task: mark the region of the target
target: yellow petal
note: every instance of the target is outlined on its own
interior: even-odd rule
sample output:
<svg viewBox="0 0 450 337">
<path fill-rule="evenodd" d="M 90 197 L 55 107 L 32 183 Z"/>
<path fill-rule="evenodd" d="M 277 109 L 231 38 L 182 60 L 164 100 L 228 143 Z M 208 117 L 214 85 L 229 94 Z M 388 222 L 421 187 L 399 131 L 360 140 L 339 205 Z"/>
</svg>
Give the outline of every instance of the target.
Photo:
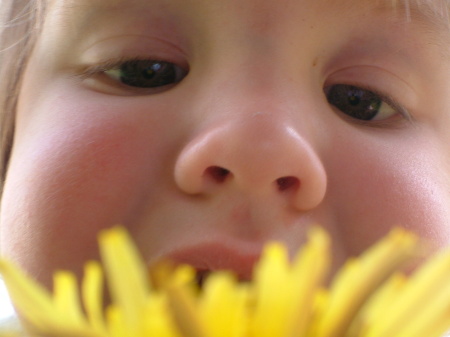
<svg viewBox="0 0 450 337">
<path fill-rule="evenodd" d="M 424 301 L 423 305 L 412 313 L 407 324 L 403 324 L 396 335 L 399 337 L 421 337 L 425 336 L 430 337 L 441 337 L 446 332 L 450 332 L 450 283 L 447 282 L 440 291 L 435 291 L 428 300 Z M 446 280 L 450 280 L 450 275 L 448 275 Z"/>
<path fill-rule="evenodd" d="M 207 334 L 204 327 L 201 322 L 197 308 L 195 304 L 195 299 L 191 292 L 186 287 L 173 285 L 168 288 L 167 289 L 168 298 L 171 311 L 173 318 L 179 330 L 184 337 L 214 337 Z"/>
<path fill-rule="evenodd" d="M 372 324 L 378 324 L 377 319 L 391 304 L 394 298 L 400 293 L 407 282 L 407 279 L 405 275 L 396 272 L 390 279 L 377 290 L 374 293 L 364 306 L 361 309 L 354 320 L 348 334 L 349 337 L 364 336 Z"/>
<path fill-rule="evenodd" d="M 172 337 L 183 337 L 179 332 L 176 327 L 176 325 L 171 316 L 169 311 L 168 302 L 166 294 L 153 294 L 151 298 L 148 300 L 145 315 L 145 319 L 144 336 Z"/>
<path fill-rule="evenodd" d="M 250 335 L 254 337 L 286 337 L 286 324 L 287 307 L 290 300 L 290 284 L 287 283 L 289 267 L 288 256 L 286 249 L 280 244 L 276 243 L 271 243 L 265 250 L 261 261 L 255 268 L 255 277 L 254 282 L 255 292 L 254 296 L 255 300 L 255 306 L 254 315 L 252 318 Z"/>
<path fill-rule="evenodd" d="M 141 315 L 144 311 L 146 300 L 150 293 L 149 278 L 147 273 L 147 269 L 130 237 L 124 229 L 119 227 L 100 233 L 100 248 L 102 259 L 107 277 L 110 292 L 113 300 L 123 315 L 124 324 L 126 324 L 131 334 L 136 333 L 140 330 L 143 323 Z"/>
<path fill-rule="evenodd" d="M 324 230 L 318 227 L 313 227 L 308 234 L 309 240 L 305 246 L 300 250 L 295 259 L 293 264 L 292 279 L 293 284 L 292 299 L 293 304 L 290 315 L 290 320 L 287 322 L 288 326 L 288 337 L 303 336 L 307 336 L 309 329 L 309 325 L 313 319 L 312 315 L 316 304 L 317 295 L 327 273 L 330 265 L 330 238 Z"/>
<path fill-rule="evenodd" d="M 57 315 L 59 321 L 69 328 L 81 328 L 86 327 L 86 321 L 83 316 L 79 300 L 79 293 L 75 277 L 72 273 L 60 271 L 54 274 L 54 298 L 55 312 Z"/>
<path fill-rule="evenodd" d="M 22 271 L 17 267 L 11 263 L 5 260 L 0 260 L 0 274 L 2 275 L 10 294 L 11 298 L 17 309 L 26 321 L 37 330 L 44 330 L 53 323 L 54 312 L 53 301 L 51 296 L 47 289 L 43 287 L 30 278 Z"/>
<path fill-rule="evenodd" d="M 441 289 L 445 290 L 450 278 L 450 253 L 442 253 L 429 260 L 426 264 L 416 271 L 400 293 L 396 297 L 392 299 L 390 305 L 375 319 L 379 324 L 374 324 L 367 334 L 367 337 L 380 337 L 388 335 L 396 335 L 406 325 L 410 324 L 411 318 L 422 310 L 427 303 L 431 304 L 434 297 L 441 297 Z"/>
<path fill-rule="evenodd" d="M 135 331 L 135 329 L 128 329 L 129 323 L 128 325 L 124 318 L 123 311 L 122 309 L 116 306 L 112 305 L 107 308 L 106 313 L 106 317 L 108 329 L 110 337 L 135 337 L 140 336 L 139 331 Z"/>
<path fill-rule="evenodd" d="M 315 304 L 316 294 L 321 286 L 329 266 L 329 252 L 330 244 L 328 235 L 321 229 L 314 226 L 309 232 L 309 241 L 299 252 L 292 263 L 289 262 L 288 253 L 284 247 L 275 243 L 268 246 L 263 255 L 261 262 L 257 265 L 254 283 L 255 291 L 254 299 L 256 305 L 251 324 L 251 336 L 258 337 L 270 337 L 274 336 L 285 337 L 305 336 L 310 329 L 309 325 Z"/>
<path fill-rule="evenodd" d="M 95 261 L 90 261 L 85 266 L 85 271 L 82 288 L 82 295 L 83 301 L 88 318 L 90 324 L 95 331 L 102 334 L 106 334 L 106 328 L 103 313 L 103 276 L 100 264 Z"/>
<path fill-rule="evenodd" d="M 388 236 L 376 244 L 362 255 L 359 259 L 350 259 L 337 275 L 331 287 L 329 302 L 318 327 L 317 337 L 336 337 L 343 336 L 345 332 L 349 327 L 357 312 L 367 299 L 380 284 L 406 261 L 412 256 L 417 243 L 417 238 L 412 234 L 400 229 L 396 229 L 391 231 Z"/>
<path fill-rule="evenodd" d="M 204 286 L 198 309 L 204 326 L 207 331 L 208 335 L 216 337 L 242 337 L 246 336 L 248 323 L 247 318 L 248 314 L 247 310 L 248 290 L 246 286 L 242 284 L 238 284 L 236 280 L 231 274 L 224 272 L 217 272 L 208 278 Z"/>
</svg>

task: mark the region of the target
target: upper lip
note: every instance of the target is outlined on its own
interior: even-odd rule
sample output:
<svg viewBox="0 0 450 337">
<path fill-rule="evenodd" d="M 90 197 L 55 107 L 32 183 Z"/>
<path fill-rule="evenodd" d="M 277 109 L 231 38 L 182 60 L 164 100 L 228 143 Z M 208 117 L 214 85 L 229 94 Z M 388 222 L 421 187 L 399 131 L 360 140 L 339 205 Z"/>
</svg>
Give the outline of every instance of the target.
<svg viewBox="0 0 450 337">
<path fill-rule="evenodd" d="M 254 266 L 260 257 L 262 249 L 262 245 L 256 244 L 236 243 L 216 241 L 211 241 L 178 248 L 167 255 L 168 259 L 177 264 L 186 264 L 190 265 L 200 272 L 208 272 L 220 270 L 225 270 L 232 271 L 241 280 L 250 280 L 252 276 Z"/>
</svg>

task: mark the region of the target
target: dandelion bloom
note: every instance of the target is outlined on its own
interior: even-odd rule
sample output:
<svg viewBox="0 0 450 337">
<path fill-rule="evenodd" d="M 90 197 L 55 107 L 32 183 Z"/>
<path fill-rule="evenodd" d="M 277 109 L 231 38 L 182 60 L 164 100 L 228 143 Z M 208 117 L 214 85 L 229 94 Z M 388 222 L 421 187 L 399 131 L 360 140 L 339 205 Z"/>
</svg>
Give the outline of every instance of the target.
<svg viewBox="0 0 450 337">
<path fill-rule="evenodd" d="M 282 244 L 272 243 L 267 246 L 254 270 L 253 280 L 241 283 L 233 273 L 225 271 L 212 272 L 201 287 L 197 282 L 196 271 L 190 266 L 171 267 L 163 265 L 150 272 L 126 231 L 119 226 L 101 233 L 99 240 L 102 262 L 89 261 L 85 266 L 85 272 L 80 289 L 73 273 L 62 271 L 55 273 L 53 293 L 39 285 L 13 264 L 5 260 L 0 260 L 0 271 L 9 289 L 10 294 L 29 334 L 38 336 L 135 337 L 376 337 L 440 337 L 450 328 L 450 253 L 444 252 L 437 254 L 410 275 L 401 274 L 401 267 L 415 256 L 419 240 L 412 234 L 397 228 L 357 258 L 350 259 L 335 276 L 329 287 L 325 286 L 331 259 L 330 238 L 321 228 L 313 227 L 309 233 L 309 240 L 292 260 Z M 103 303 L 105 280 L 112 300 L 108 306 Z M 0 332 L 1 337 L 18 336 L 19 332 L 10 330 L 9 334 Z"/>
</svg>

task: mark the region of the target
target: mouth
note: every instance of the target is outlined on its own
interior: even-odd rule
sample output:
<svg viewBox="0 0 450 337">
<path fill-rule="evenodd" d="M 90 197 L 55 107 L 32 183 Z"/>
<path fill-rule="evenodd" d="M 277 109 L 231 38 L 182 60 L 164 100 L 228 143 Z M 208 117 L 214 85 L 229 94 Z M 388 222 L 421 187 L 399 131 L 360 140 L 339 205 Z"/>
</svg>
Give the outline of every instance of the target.
<svg viewBox="0 0 450 337">
<path fill-rule="evenodd" d="M 167 259 L 176 265 L 186 264 L 192 266 L 196 272 L 196 282 L 199 287 L 202 288 L 212 272 L 223 271 L 231 272 L 236 278 L 239 282 L 247 282 L 251 280 L 254 266 L 260 258 L 262 249 L 262 245 L 258 244 L 239 243 L 235 244 L 225 244 L 221 242 L 210 242 L 198 244 L 193 246 L 179 248 L 168 255 Z"/>
<path fill-rule="evenodd" d="M 196 275 L 195 280 L 196 284 L 200 289 L 203 288 L 203 287 L 206 282 L 212 271 L 208 270 L 196 270 Z"/>
</svg>

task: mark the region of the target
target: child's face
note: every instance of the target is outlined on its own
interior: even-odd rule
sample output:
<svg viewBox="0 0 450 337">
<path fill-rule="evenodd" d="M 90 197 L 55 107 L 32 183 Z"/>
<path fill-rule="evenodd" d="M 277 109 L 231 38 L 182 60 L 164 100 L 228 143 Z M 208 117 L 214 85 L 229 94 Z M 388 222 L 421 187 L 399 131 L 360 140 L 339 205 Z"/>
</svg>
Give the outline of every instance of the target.
<svg viewBox="0 0 450 337">
<path fill-rule="evenodd" d="M 43 281 L 48 282 L 51 269 L 70 268 L 80 272 L 83 261 L 96 257 L 96 236 L 100 229 L 121 223 L 132 232 L 149 263 L 163 256 L 194 264 L 198 269 L 233 268 L 245 278 L 264 241 L 281 239 L 294 251 L 302 244 L 309 225 L 322 224 L 335 239 L 335 263 L 363 249 L 394 225 L 402 225 L 442 245 L 450 242 L 450 78 L 449 35 L 439 22 L 411 8 L 411 23 L 403 11 L 390 8 L 391 1 L 355 0 L 116 0 L 55 0 L 51 5 L 43 31 L 26 70 L 19 101 L 14 146 L 2 202 L 1 232 L 3 252 L 13 257 Z"/>
</svg>

